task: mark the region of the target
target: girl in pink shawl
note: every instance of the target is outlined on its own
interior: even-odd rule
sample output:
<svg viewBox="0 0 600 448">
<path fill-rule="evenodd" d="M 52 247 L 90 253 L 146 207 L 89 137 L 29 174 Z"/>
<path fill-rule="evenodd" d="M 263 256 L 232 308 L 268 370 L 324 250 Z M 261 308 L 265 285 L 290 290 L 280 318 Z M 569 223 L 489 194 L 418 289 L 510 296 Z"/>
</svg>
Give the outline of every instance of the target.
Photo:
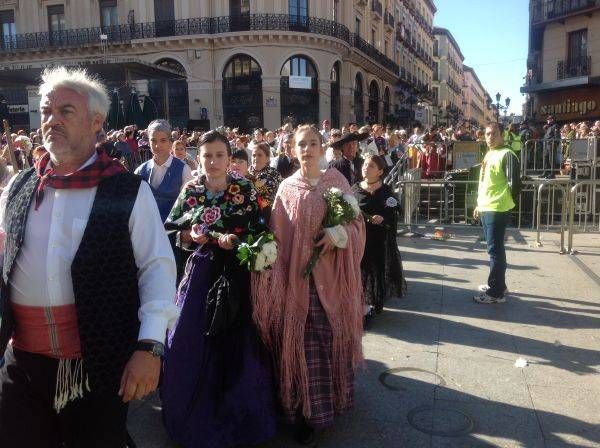
<svg viewBox="0 0 600 448">
<path fill-rule="evenodd" d="M 354 370 L 362 360 L 361 340 L 362 336 L 362 291 L 360 265 L 365 243 L 365 225 L 361 215 L 350 224 L 323 229 L 321 225 L 327 209 L 323 194 L 332 186 L 351 194 L 351 189 L 344 176 L 334 168 L 321 171 L 318 164 L 324 153 L 321 136 L 315 128 L 305 125 L 298 128 L 294 136 L 294 147 L 301 169 L 282 182 L 274 201 L 270 224 L 279 244 L 278 258 L 272 270 L 253 276 L 252 293 L 254 304 L 254 319 L 266 344 L 273 352 L 279 379 L 279 393 L 282 405 L 289 420 L 298 424 L 297 436 L 300 442 L 310 444 L 315 438 L 315 431 L 331 425 L 335 415 L 352 406 Z M 323 247 L 323 251 L 310 276 L 304 279 L 302 273 L 310 258 L 315 245 Z"/>
</svg>

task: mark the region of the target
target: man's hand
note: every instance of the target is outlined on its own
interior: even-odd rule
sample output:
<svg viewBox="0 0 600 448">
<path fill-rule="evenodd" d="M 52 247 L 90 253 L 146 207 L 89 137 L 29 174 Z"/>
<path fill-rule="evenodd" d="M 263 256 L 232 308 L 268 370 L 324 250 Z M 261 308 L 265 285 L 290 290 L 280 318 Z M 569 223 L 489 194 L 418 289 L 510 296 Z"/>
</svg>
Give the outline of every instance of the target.
<svg viewBox="0 0 600 448">
<path fill-rule="evenodd" d="M 473 218 L 476 220 L 478 220 L 480 216 L 479 212 L 478 207 L 475 207 L 474 211 L 473 212 Z"/>
<path fill-rule="evenodd" d="M 126 365 L 121 379 L 121 383 L 118 395 L 122 397 L 123 402 L 126 403 L 135 399 L 140 400 L 157 389 L 158 385 L 161 363 L 161 359 L 152 355 L 150 352 L 139 351 L 135 351 Z"/>
</svg>

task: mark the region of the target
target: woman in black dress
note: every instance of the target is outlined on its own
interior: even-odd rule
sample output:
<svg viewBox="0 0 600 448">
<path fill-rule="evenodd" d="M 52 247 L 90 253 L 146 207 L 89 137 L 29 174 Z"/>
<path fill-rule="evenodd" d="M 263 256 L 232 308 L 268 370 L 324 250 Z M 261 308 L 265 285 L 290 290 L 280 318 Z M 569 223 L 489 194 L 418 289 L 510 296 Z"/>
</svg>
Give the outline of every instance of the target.
<svg viewBox="0 0 600 448">
<path fill-rule="evenodd" d="M 366 222 L 366 245 L 361 264 L 362 279 L 365 290 L 366 303 L 371 306 L 375 313 L 380 313 L 383 309 L 384 302 L 391 297 L 401 297 L 405 291 L 406 285 L 403 274 L 402 263 L 396 240 L 397 223 L 400 207 L 396 196 L 390 187 L 382 182 L 386 163 L 382 156 L 370 155 L 365 157 L 362 169 L 363 181 L 355 184 L 353 188 Z"/>
</svg>

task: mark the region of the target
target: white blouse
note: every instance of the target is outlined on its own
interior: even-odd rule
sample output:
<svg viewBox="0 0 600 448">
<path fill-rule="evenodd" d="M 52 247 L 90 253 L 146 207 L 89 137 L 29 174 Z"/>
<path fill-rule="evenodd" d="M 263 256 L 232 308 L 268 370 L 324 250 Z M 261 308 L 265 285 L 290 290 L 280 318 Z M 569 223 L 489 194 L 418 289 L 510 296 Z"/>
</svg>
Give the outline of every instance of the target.
<svg viewBox="0 0 600 448">
<path fill-rule="evenodd" d="M 15 262 L 9 284 L 11 300 L 20 305 L 42 307 L 66 305 L 75 303 L 71 273 L 71 265 L 79 246 L 88 221 L 97 188 L 73 189 L 56 189 L 46 186 L 43 200 L 36 212 L 33 200 L 28 216 L 22 248 Z M 138 282 L 141 305 L 138 314 L 141 324 L 138 338 L 164 342 L 166 329 L 173 325 L 180 311 L 174 304 L 176 289 L 176 268 L 173 253 L 160 218 L 159 211 L 150 188 L 146 182 L 142 182 L 129 221 L 129 227 L 135 260 L 138 268 Z M 0 216 L 1 230 L 5 228 L 4 217 L 8 194 L 14 177 L 0 197 Z M 96 157 L 95 153 L 83 166 L 92 163 Z"/>
</svg>

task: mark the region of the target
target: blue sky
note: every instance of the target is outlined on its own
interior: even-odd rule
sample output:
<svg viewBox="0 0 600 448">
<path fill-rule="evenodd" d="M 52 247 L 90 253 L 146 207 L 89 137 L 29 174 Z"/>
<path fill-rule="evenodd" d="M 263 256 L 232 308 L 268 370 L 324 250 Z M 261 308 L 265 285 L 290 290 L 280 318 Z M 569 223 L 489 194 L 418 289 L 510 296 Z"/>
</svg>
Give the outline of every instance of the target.
<svg viewBox="0 0 600 448">
<path fill-rule="evenodd" d="M 497 92 L 502 94 L 502 105 L 506 96 L 511 98 L 510 112 L 521 115 L 524 98 L 519 90 L 523 83 L 525 74 L 528 42 L 528 0 L 433 0 L 438 10 L 434 17 L 434 25 L 448 29 L 457 41 L 465 58 L 464 63 L 474 68 L 484 87 L 494 100 Z"/>
</svg>

